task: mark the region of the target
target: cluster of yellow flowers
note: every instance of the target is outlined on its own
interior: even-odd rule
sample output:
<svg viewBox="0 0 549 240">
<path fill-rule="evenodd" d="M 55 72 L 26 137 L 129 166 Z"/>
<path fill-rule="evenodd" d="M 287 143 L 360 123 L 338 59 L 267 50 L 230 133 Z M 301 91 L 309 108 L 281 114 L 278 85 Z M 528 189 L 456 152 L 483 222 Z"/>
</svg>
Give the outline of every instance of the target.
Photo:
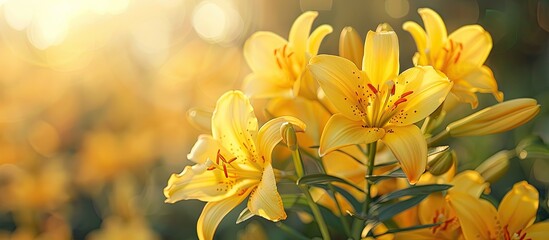
<svg viewBox="0 0 549 240">
<path fill-rule="evenodd" d="M 228 91 L 219 98 L 213 113 L 194 111 L 190 120 L 211 130 L 211 134 L 200 135 L 187 157 L 195 164 L 171 176 L 164 191 L 168 203 L 191 199 L 207 202 L 197 222 L 197 232 L 200 239 L 212 239 L 218 225 L 225 216 L 248 197 L 247 207 L 241 214 L 238 223 L 256 215 L 275 222 L 286 219 L 288 210 L 301 198 L 310 209 L 324 239 L 345 234 L 348 238 L 412 239 L 549 239 L 549 222 L 534 224 L 539 199 L 537 189 L 525 182 L 518 182 L 503 199 L 498 210 L 480 195 L 489 190 L 487 179 L 494 177 L 487 167 L 456 173 L 456 155 L 450 147 L 438 145 L 447 137 L 477 136 L 503 132 L 522 125 L 536 116 L 541 108 L 534 99 L 519 99 L 504 101 L 491 69 L 484 64 L 492 48 L 491 35 L 478 25 L 466 25 L 448 35 L 442 18 L 431 9 L 418 9 L 425 28 L 414 22 L 405 22 L 402 27 L 415 39 L 417 51 L 413 59 L 414 67 L 401 71 L 399 64 L 399 45 L 397 35 L 388 24 L 380 24 L 375 31 L 369 31 L 364 42 L 354 29 L 347 27 L 342 30 L 339 45 L 339 56 L 318 55 L 319 48 L 325 36 L 332 32 L 332 26 L 322 25 L 310 32 L 318 12 L 306 12 L 297 18 L 291 29 L 287 40 L 271 32 L 256 32 L 244 44 L 244 56 L 252 72 L 244 80 L 242 90 Z M 491 93 L 499 103 L 449 124 L 439 132 L 447 112 L 460 103 L 469 103 L 474 110 L 478 105 L 477 93 Z M 266 99 L 265 113 L 269 119 L 260 127 L 252 104 L 254 99 Z M 290 180 L 301 190 L 300 194 L 280 194 L 276 183 Z M 328 227 L 320 208 L 328 208 L 341 222 L 341 228 Z M 277 161 L 292 157 L 295 169 L 276 169 Z M 388 231 L 385 225 L 389 219 L 395 228 Z M 276 147 L 282 141 L 288 148 Z M 335 229 L 342 229 L 343 233 L 334 233 Z M 502 163 L 509 159 L 498 158 Z"/>
</svg>

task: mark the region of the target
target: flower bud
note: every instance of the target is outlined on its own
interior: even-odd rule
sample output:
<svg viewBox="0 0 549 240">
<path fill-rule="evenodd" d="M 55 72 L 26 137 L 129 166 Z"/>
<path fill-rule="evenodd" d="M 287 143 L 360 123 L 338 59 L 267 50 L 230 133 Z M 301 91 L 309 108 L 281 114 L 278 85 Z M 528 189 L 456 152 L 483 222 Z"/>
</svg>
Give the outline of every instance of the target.
<svg viewBox="0 0 549 240">
<path fill-rule="evenodd" d="M 492 182 L 496 181 L 506 173 L 509 167 L 509 159 L 513 156 L 513 152 L 506 150 L 502 150 L 487 159 L 476 168 L 475 170 L 480 173 L 483 178 L 488 182 Z"/>
<path fill-rule="evenodd" d="M 351 27 L 345 27 L 342 31 L 340 36 L 339 43 L 339 55 L 353 62 L 358 68 L 362 68 L 362 63 L 364 50 L 363 45 L 364 43 L 358 33 Z"/>
<path fill-rule="evenodd" d="M 469 116 L 448 125 L 446 129 L 451 135 L 456 137 L 461 136 L 478 136 L 504 132 L 515 128 L 524 124 L 536 116 L 540 112 L 540 107 L 535 99 L 523 98 L 503 102 L 484 109 Z"/>
<path fill-rule="evenodd" d="M 209 110 L 201 108 L 192 108 L 187 111 L 187 119 L 190 124 L 197 129 L 202 131 L 209 132 L 211 131 L 211 119 L 213 114 L 213 110 Z"/>
<path fill-rule="evenodd" d="M 298 147 L 297 140 L 296 132 L 292 124 L 287 122 L 281 125 L 281 129 L 282 140 L 288 147 L 291 151 L 295 151 Z"/>
<path fill-rule="evenodd" d="M 456 155 L 454 151 L 447 147 L 443 150 L 428 156 L 428 161 L 426 169 L 428 171 L 435 176 L 439 176 L 446 173 L 455 164 L 456 160 Z"/>
</svg>

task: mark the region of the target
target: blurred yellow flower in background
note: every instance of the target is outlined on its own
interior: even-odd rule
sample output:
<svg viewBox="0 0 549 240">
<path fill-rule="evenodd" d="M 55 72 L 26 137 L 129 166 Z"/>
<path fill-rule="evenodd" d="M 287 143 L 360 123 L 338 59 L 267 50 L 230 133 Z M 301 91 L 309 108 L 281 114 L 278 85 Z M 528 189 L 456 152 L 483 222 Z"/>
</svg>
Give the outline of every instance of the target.
<svg viewBox="0 0 549 240">
<path fill-rule="evenodd" d="M 292 98 L 299 95 L 312 99 L 316 98 L 317 85 L 306 70 L 306 66 L 310 58 L 318 53 L 321 42 L 326 35 L 332 32 L 332 28 L 328 25 L 322 25 L 310 33 L 313 21 L 317 16 L 318 12 L 305 12 L 296 19 L 290 31 L 288 41 L 277 35 L 271 32 L 258 32 L 252 35 L 246 42 L 244 46 L 244 55 L 248 64 L 253 72 L 246 77 L 243 88 L 245 93 L 253 97 L 260 98 L 272 98 L 277 97 Z"/>
<path fill-rule="evenodd" d="M 421 8 L 417 10 L 421 16 L 425 26 L 425 31 L 417 23 L 409 21 L 403 24 L 403 29 L 410 32 L 416 43 L 417 51 L 413 59 L 414 65 L 424 66 L 429 65 L 442 72 L 454 83 L 452 90 L 452 95 L 462 102 L 470 103 L 473 108 L 478 107 L 478 100 L 475 92 L 488 93 L 492 93 L 498 102 L 503 101 L 503 93 L 498 90 L 497 83 L 490 68 L 484 65 L 492 47 L 492 39 L 489 33 L 484 30 L 480 25 L 468 25 L 460 28 L 447 36 L 447 29 L 441 17 L 434 11 L 428 8 Z"/>
</svg>

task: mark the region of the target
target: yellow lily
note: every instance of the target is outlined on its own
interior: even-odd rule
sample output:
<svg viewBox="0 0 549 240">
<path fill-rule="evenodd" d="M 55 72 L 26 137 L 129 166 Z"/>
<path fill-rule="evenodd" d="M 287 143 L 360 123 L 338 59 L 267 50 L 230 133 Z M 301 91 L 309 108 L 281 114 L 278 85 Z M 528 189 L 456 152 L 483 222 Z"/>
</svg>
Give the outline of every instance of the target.
<svg viewBox="0 0 549 240">
<path fill-rule="evenodd" d="M 478 100 L 475 92 L 486 93 L 492 93 L 499 103 L 503 100 L 503 93 L 498 90 L 497 83 L 490 68 L 484 64 L 492 48 L 492 40 L 490 34 L 478 25 L 470 25 L 464 26 L 455 31 L 448 36 L 446 27 L 440 16 L 434 11 L 428 8 L 420 8 L 418 11 L 425 25 L 425 30 L 415 22 L 408 21 L 403 24 L 403 29 L 409 32 L 412 36 L 416 43 L 417 51 L 413 58 L 413 64 L 422 66 L 431 65 L 436 69 L 445 73 L 447 77 L 455 83 L 451 92 L 460 102 L 470 103 L 473 108 L 478 107 Z"/>
<path fill-rule="evenodd" d="M 408 69 L 399 75 L 398 48 L 398 41 L 395 31 L 387 30 L 389 26 L 381 24 L 375 32 L 371 31 L 367 34 L 365 44 L 362 71 L 358 69 L 354 63 L 342 57 L 325 55 L 315 56 L 310 61 L 309 68 L 313 76 L 319 83 L 327 97 L 340 112 L 332 116 L 327 123 L 321 136 L 319 152 L 321 156 L 344 146 L 366 143 L 382 140 L 391 150 L 400 163 L 410 182 L 414 184 L 425 170 L 427 154 L 427 146 L 420 129 L 413 124 L 423 119 L 433 112 L 444 100 L 452 85 L 450 81 L 442 74 L 429 66 L 421 66 Z"/>
<path fill-rule="evenodd" d="M 277 97 L 292 98 L 299 95 L 311 99 L 316 99 L 316 92 L 318 87 L 306 70 L 306 66 L 311 56 L 316 56 L 321 42 L 326 35 L 332 32 L 331 26 L 327 25 L 322 25 L 309 34 L 314 20 L 318 14 L 317 12 L 308 11 L 299 16 L 294 23 L 290 31 L 288 41 L 272 32 L 261 31 L 254 34 L 247 40 L 244 46 L 244 56 L 253 73 L 249 74 L 244 81 L 243 89 L 247 94 L 256 98 L 273 98 Z"/>
<path fill-rule="evenodd" d="M 445 239 L 449 240 L 458 239 L 463 239 L 463 236 L 458 219 L 454 210 L 448 203 L 444 195 L 440 193 L 434 193 L 429 196 L 417 206 L 417 211 L 419 224 L 433 224 L 440 223 L 440 225 L 428 228 L 404 232 L 400 232 L 396 234 L 396 239 Z M 446 183 L 454 186 L 447 191 L 451 197 L 460 196 L 462 195 L 450 194 L 456 192 L 459 194 L 464 194 L 474 198 L 478 198 L 488 185 L 479 173 L 475 171 L 468 170 L 459 174 L 454 177 L 452 171 L 446 176 L 436 177 L 428 173 L 423 175 L 418 184 L 437 183 Z M 453 178 L 448 181 L 447 178 Z"/>
<path fill-rule="evenodd" d="M 514 184 L 511 191 L 506 194 L 500 204 L 498 210 L 489 202 L 466 194 L 458 193 L 450 193 L 447 199 L 450 205 L 454 208 L 459 220 L 465 239 L 497 239 L 512 240 L 510 239 L 524 240 L 549 239 L 549 222 L 534 223 L 539 202 L 539 194 L 537 190 L 525 181 Z"/>
<path fill-rule="evenodd" d="M 299 129 L 305 129 L 304 123 L 294 117 L 282 117 L 273 119 L 258 129 L 257 119 L 248 99 L 239 91 L 229 91 L 219 98 L 211 120 L 212 135 L 200 135 L 187 158 L 196 163 L 192 166 L 188 166 L 179 174 L 173 174 L 168 181 L 168 185 L 164 190 L 166 202 L 173 203 L 180 200 L 195 199 L 207 202 L 197 223 L 197 231 L 200 239 L 212 239 L 216 228 L 224 216 L 250 195 L 247 207 L 252 213 L 273 221 L 278 221 L 286 218 L 281 199 L 276 187 L 275 172 L 271 164 L 271 154 L 273 149 L 282 139 L 280 128 L 283 123 L 289 122 Z"/>
</svg>

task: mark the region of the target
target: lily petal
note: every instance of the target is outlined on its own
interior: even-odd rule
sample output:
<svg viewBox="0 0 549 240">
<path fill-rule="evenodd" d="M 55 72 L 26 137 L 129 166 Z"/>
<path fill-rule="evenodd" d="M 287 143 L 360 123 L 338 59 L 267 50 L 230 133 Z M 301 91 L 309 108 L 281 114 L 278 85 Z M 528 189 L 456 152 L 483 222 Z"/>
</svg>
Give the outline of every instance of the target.
<svg viewBox="0 0 549 240">
<path fill-rule="evenodd" d="M 466 193 L 458 192 L 452 192 L 447 195 L 447 200 L 452 208 L 453 208 L 459 220 L 465 239 L 498 239 L 498 234 L 501 230 L 501 226 L 498 225 L 500 221 L 496 209 L 492 204 L 485 200 L 476 198 Z"/>
<path fill-rule="evenodd" d="M 328 153 L 342 147 L 356 144 L 369 143 L 376 141 L 383 137 L 386 134 L 383 128 L 365 128 L 362 121 L 354 121 L 341 114 L 334 114 L 328 121 L 323 131 L 320 142 L 319 153 L 321 157 Z"/>
<path fill-rule="evenodd" d="M 511 191 L 506 194 L 500 203 L 498 211 L 502 224 L 508 226 L 507 229 L 511 234 L 517 232 L 521 229 L 524 229 L 529 226 L 534 222 L 539 204 L 539 194 L 536 189 L 525 181 L 515 183 Z"/>
<path fill-rule="evenodd" d="M 196 163 L 204 164 L 208 159 L 215 160 L 217 156 L 218 150 L 224 156 L 228 157 L 229 160 L 233 157 L 224 147 L 220 145 L 218 141 L 209 135 L 203 134 L 199 136 L 197 141 L 192 148 L 190 153 L 187 156 L 188 159 Z"/>
<path fill-rule="evenodd" d="M 391 150 L 400 163 L 402 169 L 411 184 L 415 184 L 423 173 L 427 163 L 427 144 L 420 129 L 414 125 L 409 125 L 407 126 L 394 126 L 385 128 L 386 135 L 381 139 Z"/>
<path fill-rule="evenodd" d="M 403 29 L 404 30 L 409 32 L 413 38 L 417 47 L 417 51 L 418 55 L 417 64 L 422 65 L 427 65 L 428 63 L 426 56 L 426 53 L 425 53 L 427 45 L 427 36 L 423 28 L 418 24 L 415 22 L 409 21 L 404 23 L 402 27 Z"/>
<path fill-rule="evenodd" d="M 534 224 L 526 229 L 525 230 L 527 239 L 538 240 L 542 240 L 549 239 L 549 222 L 545 221 L 547 222 L 541 222 Z"/>
<path fill-rule="evenodd" d="M 264 72 L 260 73 L 252 73 L 247 76 L 246 77 L 243 82 L 243 90 L 248 96 L 256 98 L 271 98 L 282 97 L 293 98 L 295 93 L 293 91 L 293 84 L 284 76 L 278 73 L 268 73 Z M 283 81 L 286 79 L 287 81 Z"/>
<path fill-rule="evenodd" d="M 218 99 L 215 110 L 212 117 L 212 133 L 214 138 L 219 140 L 226 149 L 236 157 L 239 164 L 246 165 L 248 160 L 254 159 L 254 157 L 249 155 L 256 150 L 256 146 L 255 142 L 258 128 L 258 123 L 251 105 L 247 97 L 240 91 L 229 91 Z"/>
<path fill-rule="evenodd" d="M 312 32 L 308 40 L 307 47 L 307 52 L 312 56 L 317 55 L 320 45 L 325 36 L 329 34 L 333 31 L 332 27 L 329 25 L 321 25 Z"/>
<path fill-rule="evenodd" d="M 354 28 L 350 27 L 345 27 L 342 31 L 340 36 L 339 43 L 339 55 L 353 62 L 357 67 L 361 67 L 363 58 L 364 51 L 364 47 L 363 42 L 360 36 Z"/>
<path fill-rule="evenodd" d="M 471 86 L 473 91 L 477 91 L 483 93 L 492 93 L 498 102 L 503 102 L 503 93 L 500 91 L 498 91 L 498 86 L 496 81 L 490 68 L 484 65 L 484 66 L 475 69 L 470 72 L 461 79 L 466 82 Z"/>
<path fill-rule="evenodd" d="M 205 205 L 203 210 L 197 222 L 197 232 L 199 239 L 204 240 L 208 240 L 212 239 L 218 226 L 221 221 L 228 213 L 242 202 L 249 194 L 250 190 L 247 190 L 244 194 L 222 200 L 221 201 L 209 202 Z"/>
<path fill-rule="evenodd" d="M 164 190 L 164 195 L 167 197 L 166 202 L 173 203 L 181 200 L 196 199 L 203 201 L 218 201 L 236 195 L 243 189 L 245 189 L 257 183 L 257 180 L 245 179 L 235 180 L 224 176 L 222 171 L 214 170 L 206 170 L 212 164 L 209 160 L 209 164 L 197 164 L 192 166 L 188 166 L 179 174 L 172 174 L 168 181 L 168 185 Z"/>
<path fill-rule="evenodd" d="M 358 121 L 362 119 L 362 117 L 352 106 L 356 106 L 358 102 L 357 95 L 359 90 L 357 86 L 369 82 L 364 72 L 358 70 L 355 64 L 347 59 L 338 56 L 322 55 L 313 57 L 310 61 L 309 68 L 313 76 L 319 83 L 324 92 L 328 98 L 339 111 L 352 120 Z"/>
<path fill-rule="evenodd" d="M 259 153 L 264 157 L 267 164 L 271 164 L 271 155 L 272 151 L 277 144 L 282 140 L 282 136 L 280 130 L 282 124 L 287 123 L 291 123 L 294 127 L 296 131 L 304 131 L 306 127 L 305 123 L 298 119 L 294 117 L 288 116 L 284 116 L 273 119 L 267 122 L 263 125 L 259 131 L 258 136 L 258 143 Z"/>
<path fill-rule="evenodd" d="M 444 45 L 447 39 L 447 32 L 446 27 L 443 21 L 438 13 L 437 13 L 431 9 L 427 8 L 419 8 L 418 11 L 424 23 L 424 24 L 428 38 L 427 45 L 427 50 L 432 58 L 437 55 Z"/>
<path fill-rule="evenodd" d="M 299 61 L 305 61 L 305 53 L 309 36 L 313 22 L 316 18 L 318 16 L 318 12 L 312 11 L 307 11 L 299 16 L 295 21 L 290 30 L 289 37 L 289 45 L 294 51 Z"/>
<path fill-rule="evenodd" d="M 485 182 L 479 172 L 468 170 L 461 173 L 454 177 L 454 179 L 449 183 L 454 186 L 448 191 L 458 191 L 463 193 L 467 193 L 474 197 L 479 198 L 482 193 L 487 188 L 489 184 Z"/>
<path fill-rule="evenodd" d="M 452 82 L 450 82 L 444 74 L 436 70 L 430 66 L 419 66 L 407 70 L 400 75 L 397 82 L 399 84 L 407 84 L 404 91 L 412 91 L 413 93 L 408 97 L 408 101 L 402 110 L 404 110 L 395 115 L 391 121 L 396 125 L 403 126 L 412 124 L 425 118 L 435 111 L 446 98 L 452 87 Z M 419 87 L 416 83 L 420 83 Z"/>
<path fill-rule="evenodd" d="M 273 69 L 279 69 L 274 52 L 274 50 L 282 47 L 288 43 L 285 39 L 271 32 L 263 31 L 254 33 L 250 38 L 248 38 L 244 45 L 243 52 L 246 61 L 250 67 L 253 72 L 273 72 Z"/>
<path fill-rule="evenodd" d="M 450 34 L 451 35 L 447 38 L 452 41 L 456 44 L 462 44 L 462 49 L 460 53 L 460 57 L 455 65 L 461 65 L 468 66 L 472 68 L 476 68 L 482 66 L 486 60 L 491 50 L 492 46 L 492 40 L 490 34 L 483 29 L 480 25 L 468 25 L 462 27 Z M 466 71 L 466 69 L 459 69 L 462 71 Z"/>
<path fill-rule="evenodd" d="M 284 210 L 282 200 L 277 190 L 275 176 L 271 164 L 266 164 L 264 169 L 263 174 L 261 181 L 256 189 L 251 193 L 250 198 L 248 202 L 248 209 L 254 214 L 275 222 L 286 219 L 287 216 Z"/>
<path fill-rule="evenodd" d="M 369 31 L 366 37 L 365 44 L 362 68 L 366 73 L 373 85 L 377 86 L 395 78 L 399 72 L 399 48 L 397 34 L 393 31 L 383 31 L 377 32 Z"/>
</svg>

